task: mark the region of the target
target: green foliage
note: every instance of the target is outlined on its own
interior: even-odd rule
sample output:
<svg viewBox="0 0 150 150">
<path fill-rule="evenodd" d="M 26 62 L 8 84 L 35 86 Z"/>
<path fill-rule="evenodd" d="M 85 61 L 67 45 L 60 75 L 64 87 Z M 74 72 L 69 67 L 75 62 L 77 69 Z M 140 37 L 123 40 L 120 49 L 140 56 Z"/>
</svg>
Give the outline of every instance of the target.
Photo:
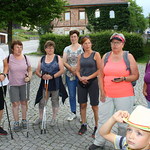
<svg viewBox="0 0 150 150">
<path fill-rule="evenodd" d="M 96 32 L 98 32 L 104 30 L 114 29 L 114 25 L 116 25 L 118 26 L 118 30 L 128 31 L 129 32 L 133 31 L 133 32 L 137 31 L 142 33 L 145 30 L 146 26 L 146 19 L 145 19 L 143 14 L 142 13 L 142 8 L 136 4 L 137 3 L 133 0 L 128 0 L 130 1 L 130 5 L 125 5 L 119 4 L 121 5 L 102 6 L 90 7 L 86 8 L 86 11 L 89 23 L 87 27 L 88 30 L 89 28 L 89 31 Z M 95 18 L 95 13 L 96 9 L 99 9 L 100 11 L 100 16 L 99 18 Z M 112 9 L 115 13 L 115 18 L 110 18 L 109 13 Z"/>
<path fill-rule="evenodd" d="M 89 34 L 89 35 L 92 40 L 93 50 L 96 51 L 97 51 L 102 55 L 111 50 L 110 43 L 110 36 L 115 32 L 108 30 L 107 31 L 97 32 L 98 33 Z M 125 45 L 124 50 L 126 50 L 133 54 L 136 59 L 142 56 L 143 56 L 143 40 L 140 34 L 133 33 L 133 34 L 125 32 L 121 32 L 125 35 L 126 41 Z M 70 41 L 69 36 L 64 35 L 46 34 L 47 35 L 42 35 L 40 38 L 40 49 L 43 53 L 44 51 L 44 45 L 47 40 L 51 40 L 55 42 L 56 44 L 55 53 L 61 55 L 63 54 L 63 51 L 66 46 L 70 45 Z"/>
<path fill-rule="evenodd" d="M 127 28 L 129 24 L 129 12 L 127 6 L 128 5 L 114 5 L 110 6 L 101 6 L 86 8 L 86 11 L 89 23 L 87 27 L 90 31 L 97 32 L 104 30 L 114 29 L 114 25 L 118 25 L 118 29 L 121 30 L 127 30 Z M 100 16 L 99 18 L 95 18 L 95 12 L 98 8 L 100 11 Z M 115 18 L 110 18 L 109 13 L 112 9 L 115 13 Z"/>
<path fill-rule="evenodd" d="M 9 49 L 11 44 L 12 38 L 12 25 L 15 24 L 21 24 L 22 26 L 26 26 L 32 28 L 30 29 L 34 29 L 36 27 L 43 27 L 48 25 L 46 24 L 50 24 L 55 18 L 60 18 L 63 11 L 64 12 L 65 11 L 65 7 L 64 7 L 66 3 L 64 0 L 1 0 L 0 5 L 1 6 L 0 13 L 0 17 L 2 21 L 2 23 L 7 25 L 8 33 L 8 39 Z"/>
<path fill-rule="evenodd" d="M 143 14 L 141 13 L 143 12 L 142 7 L 141 7 L 136 4 L 136 1 L 132 0 L 129 0 L 130 4 L 129 9 L 130 15 L 129 26 L 128 31 L 138 31 L 142 33 L 145 29 L 146 27 L 146 19 L 145 19 Z"/>
<path fill-rule="evenodd" d="M 63 55 L 63 51 L 66 46 L 70 45 L 70 41 L 69 36 L 63 35 L 58 35 L 50 33 L 47 33 L 47 34 L 40 36 L 40 48 L 41 52 L 45 53 L 44 46 L 44 45 L 46 42 L 46 41 L 50 40 L 54 41 L 56 45 L 55 50 L 55 54 L 62 55 Z"/>
</svg>

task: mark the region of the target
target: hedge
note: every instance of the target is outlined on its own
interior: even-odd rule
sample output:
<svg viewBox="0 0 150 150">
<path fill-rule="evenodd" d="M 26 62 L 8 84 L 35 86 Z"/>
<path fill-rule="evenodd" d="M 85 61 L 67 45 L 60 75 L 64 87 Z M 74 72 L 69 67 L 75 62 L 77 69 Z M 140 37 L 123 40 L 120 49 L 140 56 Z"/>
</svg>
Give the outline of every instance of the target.
<svg viewBox="0 0 150 150">
<path fill-rule="evenodd" d="M 113 31 L 103 31 L 101 32 L 95 33 L 89 34 L 89 35 L 92 40 L 93 47 L 91 48 L 95 51 L 98 51 L 101 55 L 101 56 L 107 52 L 111 50 L 110 45 L 110 36 L 115 32 Z M 124 32 L 120 32 L 123 33 L 126 39 L 126 41 L 125 45 L 124 50 L 126 50 L 133 54 L 133 55 L 135 58 L 136 59 L 142 56 L 143 56 L 143 40 L 140 34 Z M 69 36 L 65 35 L 58 35 L 49 33 L 49 34 L 42 35 L 40 38 L 40 49 L 42 52 L 46 52 L 44 50 L 44 45 L 47 40 L 51 40 L 55 42 L 56 46 L 55 51 L 56 54 L 61 55 L 63 54 L 63 51 L 66 46 L 70 45 L 70 41 Z M 84 36 L 83 34 L 82 36 Z"/>
</svg>

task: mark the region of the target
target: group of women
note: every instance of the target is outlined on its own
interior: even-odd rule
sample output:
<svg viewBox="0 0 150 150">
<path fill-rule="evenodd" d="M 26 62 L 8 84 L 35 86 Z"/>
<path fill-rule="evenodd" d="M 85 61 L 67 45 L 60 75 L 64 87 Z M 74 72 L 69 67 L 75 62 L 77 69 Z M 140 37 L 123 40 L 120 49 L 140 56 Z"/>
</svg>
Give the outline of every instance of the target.
<svg viewBox="0 0 150 150">
<path fill-rule="evenodd" d="M 39 117 L 35 122 L 35 124 L 39 124 L 42 122 L 44 105 L 45 106 L 50 95 L 51 96 L 52 106 L 52 119 L 50 124 L 54 126 L 56 122 L 56 118 L 59 108 L 59 93 L 62 87 L 60 80 L 61 75 L 65 72 L 66 79 L 66 83 L 68 87 L 70 110 L 69 116 L 67 117 L 67 121 L 71 121 L 77 117 L 76 112 L 76 90 L 77 92 L 77 98 L 80 105 L 80 112 L 82 124 L 78 132 L 79 136 L 85 133 L 87 129 L 86 113 L 88 98 L 89 97 L 94 116 L 94 129 L 92 135 L 95 139 L 93 144 L 88 148 L 92 150 L 104 146 L 105 140 L 99 135 L 98 130 L 105 121 L 117 110 L 126 110 L 131 114 L 135 100 L 134 93 L 134 89 L 131 82 L 137 80 L 139 77 L 138 67 L 134 58 L 129 52 L 128 57 L 130 64 L 130 69 L 126 69 L 126 64 L 124 58 L 124 53 L 123 49 L 125 42 L 125 38 L 123 34 L 117 33 L 113 34 L 110 39 L 111 51 L 109 54 L 105 54 L 102 59 L 99 53 L 92 50 L 92 42 L 89 36 L 85 36 L 81 38 L 81 45 L 78 43 L 79 39 L 79 33 L 77 30 L 73 30 L 69 33 L 71 44 L 64 49 L 63 55 L 63 59 L 59 56 L 55 54 L 55 43 L 52 41 L 47 41 L 44 46 L 46 55 L 42 57 L 38 64 L 36 71 L 36 74 L 41 80 L 40 86 L 36 98 L 36 103 L 39 103 Z M 26 111 L 27 113 L 27 102 L 29 99 L 29 82 L 32 76 L 31 66 L 27 56 L 22 54 L 23 44 L 19 41 L 14 41 L 12 44 L 12 54 L 6 58 L 2 52 L 0 63 L 0 82 L 1 80 L 0 89 L 1 94 L 0 101 L 0 120 L 1 120 L 4 107 L 4 96 L 6 93 L 6 85 L 8 84 L 8 80 L 6 75 L 8 72 L 9 81 L 9 87 L 10 99 L 12 103 L 12 108 L 14 119 L 14 131 L 20 131 L 21 128 L 27 128 Z M 143 93 L 146 97 L 148 101 L 148 105 L 150 108 L 150 79 L 149 62 L 146 68 L 146 71 L 144 81 Z M 120 135 L 124 135 L 126 126 L 118 123 Z M 19 121 L 19 108 L 20 104 L 22 109 L 22 116 L 21 127 Z M 6 135 L 8 133 L 0 127 L 0 134 Z M 100 102 L 99 99 L 99 90 L 100 92 Z"/>
</svg>

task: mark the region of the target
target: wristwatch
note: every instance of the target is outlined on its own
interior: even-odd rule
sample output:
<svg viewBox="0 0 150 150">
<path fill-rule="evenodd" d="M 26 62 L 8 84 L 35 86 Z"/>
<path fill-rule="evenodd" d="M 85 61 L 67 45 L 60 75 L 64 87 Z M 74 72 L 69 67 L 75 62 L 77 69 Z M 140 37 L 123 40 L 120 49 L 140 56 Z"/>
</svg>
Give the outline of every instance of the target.
<svg viewBox="0 0 150 150">
<path fill-rule="evenodd" d="M 126 77 L 124 77 L 124 81 L 126 81 Z"/>
<path fill-rule="evenodd" d="M 0 75 L 4 75 L 5 78 L 6 76 L 6 74 L 4 73 L 0 73 Z"/>
</svg>

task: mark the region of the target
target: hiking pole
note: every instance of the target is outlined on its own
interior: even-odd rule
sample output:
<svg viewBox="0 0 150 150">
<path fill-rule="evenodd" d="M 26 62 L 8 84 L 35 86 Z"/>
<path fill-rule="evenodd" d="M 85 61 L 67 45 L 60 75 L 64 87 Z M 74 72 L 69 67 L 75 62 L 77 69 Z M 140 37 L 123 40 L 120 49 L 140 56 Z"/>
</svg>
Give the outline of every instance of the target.
<svg viewBox="0 0 150 150">
<path fill-rule="evenodd" d="M 8 111 L 6 100 L 5 101 L 6 98 L 3 85 L 2 81 L 1 80 L 2 90 L 3 94 L 4 102 L 6 108 L 6 112 L 8 121 L 9 129 L 10 129 L 11 139 L 13 139 L 13 136 L 11 128 L 9 116 Z"/>
<path fill-rule="evenodd" d="M 28 84 L 30 82 L 26 82 L 25 84 L 26 88 L 26 92 L 25 90 L 26 94 L 26 101 L 29 97 Z M 26 119 L 27 121 L 27 139 L 29 135 L 29 123 L 28 119 Z M 28 110 L 28 102 L 26 108 L 26 114 Z M 29 75 L 25 74 L 26 77 L 29 77 L 27 76 Z"/>
<path fill-rule="evenodd" d="M 43 132 L 43 130 L 46 135 L 46 106 L 48 98 L 48 84 L 49 80 L 45 80 L 45 85 L 44 83 L 45 91 L 45 103 L 43 111 L 42 125 L 41 128 L 41 135 Z"/>
</svg>

